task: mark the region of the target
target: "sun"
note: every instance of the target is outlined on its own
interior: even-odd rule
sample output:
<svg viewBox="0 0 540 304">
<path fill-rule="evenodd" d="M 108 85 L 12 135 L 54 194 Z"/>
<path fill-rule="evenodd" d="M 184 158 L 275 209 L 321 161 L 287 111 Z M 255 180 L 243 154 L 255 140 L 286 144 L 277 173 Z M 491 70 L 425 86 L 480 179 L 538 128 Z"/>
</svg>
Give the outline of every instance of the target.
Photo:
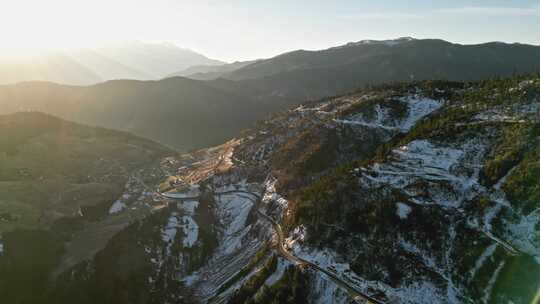
<svg viewBox="0 0 540 304">
<path fill-rule="evenodd" d="M 120 0 L 111 1 L 99 0 L 86 1 L 78 0 L 1 0 L 0 5 L 0 50 L 7 51 L 14 51 L 29 50 L 36 51 L 58 49 L 86 47 L 97 43 L 118 40 L 121 36 L 124 23 L 133 21 L 133 16 L 130 12 L 130 8 L 136 7 L 136 5 L 129 5 L 128 1 Z"/>
</svg>

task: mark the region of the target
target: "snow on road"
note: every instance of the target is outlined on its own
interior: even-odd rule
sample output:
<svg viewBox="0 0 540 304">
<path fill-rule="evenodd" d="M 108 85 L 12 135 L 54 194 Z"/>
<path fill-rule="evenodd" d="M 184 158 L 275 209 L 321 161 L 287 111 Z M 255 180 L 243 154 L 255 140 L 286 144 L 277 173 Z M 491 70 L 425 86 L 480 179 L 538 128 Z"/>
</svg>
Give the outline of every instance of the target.
<svg viewBox="0 0 540 304">
<path fill-rule="evenodd" d="M 177 199 L 193 199 L 199 197 L 201 192 L 200 190 L 200 186 L 197 184 L 193 184 L 195 185 L 190 185 L 188 189 L 187 190 L 182 192 L 174 191 L 166 192 L 161 194 L 165 197 Z"/>
</svg>

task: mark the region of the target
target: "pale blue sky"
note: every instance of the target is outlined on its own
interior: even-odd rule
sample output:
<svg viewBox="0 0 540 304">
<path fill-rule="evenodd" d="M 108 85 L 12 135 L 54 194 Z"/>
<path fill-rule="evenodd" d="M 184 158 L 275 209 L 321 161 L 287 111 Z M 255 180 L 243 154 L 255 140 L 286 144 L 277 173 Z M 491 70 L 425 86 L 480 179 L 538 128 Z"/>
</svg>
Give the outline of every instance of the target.
<svg viewBox="0 0 540 304">
<path fill-rule="evenodd" d="M 412 36 L 418 38 L 440 38 L 459 43 L 477 43 L 491 41 L 517 42 L 540 44 L 540 1 L 502 1 L 474 0 L 438 1 L 416 0 L 403 1 L 325 0 L 267 1 L 249 0 L 200 0 L 196 1 L 178 0 L 4 0 L 0 6 L 0 48 L 17 46 L 34 47 L 62 47 L 87 46 L 100 43 L 122 40 L 167 41 L 198 51 L 214 58 L 230 61 L 268 57 L 294 49 L 320 49 L 364 39 L 385 39 L 403 36 Z"/>
</svg>

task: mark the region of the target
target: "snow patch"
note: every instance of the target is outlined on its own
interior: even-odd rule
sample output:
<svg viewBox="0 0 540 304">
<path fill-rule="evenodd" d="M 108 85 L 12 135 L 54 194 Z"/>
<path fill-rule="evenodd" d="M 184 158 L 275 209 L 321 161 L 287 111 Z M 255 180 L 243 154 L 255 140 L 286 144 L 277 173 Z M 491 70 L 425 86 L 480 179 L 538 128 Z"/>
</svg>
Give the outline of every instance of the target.
<svg viewBox="0 0 540 304">
<path fill-rule="evenodd" d="M 183 242 L 184 247 L 189 248 L 191 248 L 196 242 L 198 238 L 199 227 L 192 217 L 188 216 L 184 216 L 182 218 L 182 222 L 184 223 L 182 226 L 183 231 L 185 235 Z"/>
<path fill-rule="evenodd" d="M 116 200 L 110 208 L 109 210 L 109 214 L 113 214 L 121 212 L 121 211 L 127 207 L 125 203 L 124 203 L 120 200 Z"/>
<path fill-rule="evenodd" d="M 394 188 L 405 190 L 412 197 L 411 201 L 418 204 L 437 204 L 447 208 L 458 208 L 464 200 L 471 198 L 479 191 L 478 179 L 480 158 L 484 154 L 485 146 L 478 142 L 472 141 L 461 144 L 458 148 L 437 145 L 427 140 L 415 140 L 406 145 L 392 151 L 389 161 L 382 163 L 377 163 L 368 168 L 361 168 L 363 173 L 360 179 L 362 183 L 369 187 L 374 186 L 390 186 Z M 433 186 L 428 188 L 422 187 L 416 188 L 414 183 L 420 180 L 430 182 Z M 420 191 L 427 191 L 432 201 L 426 201 L 426 196 Z M 436 188 L 435 185 L 443 185 Z"/>
<path fill-rule="evenodd" d="M 279 279 L 281 279 L 287 267 L 291 265 L 291 263 L 287 260 L 282 258 L 278 258 L 276 271 L 270 275 L 267 279 L 264 284 L 269 287 L 276 283 Z"/>
<path fill-rule="evenodd" d="M 540 232 L 535 228 L 540 222 L 540 208 L 527 215 L 522 215 L 517 223 L 508 223 L 506 237 L 516 247 L 521 251 L 536 257 L 540 257 Z"/>
<path fill-rule="evenodd" d="M 390 108 L 384 107 L 379 104 L 374 105 L 375 114 L 375 118 L 366 117 L 362 114 L 357 114 L 345 119 L 335 119 L 334 121 L 338 123 L 363 126 L 369 128 L 375 128 L 406 133 L 421 119 L 443 106 L 441 102 L 428 98 L 417 95 L 411 95 L 409 96 L 401 97 L 397 102 L 404 103 L 407 107 L 407 113 L 405 117 L 401 119 L 393 117 L 390 113 Z"/>
<path fill-rule="evenodd" d="M 283 211 L 287 209 L 288 205 L 288 201 L 278 193 L 277 193 L 276 189 L 277 179 L 271 176 L 267 180 L 264 185 L 265 190 L 264 195 L 262 198 L 262 203 L 268 207 L 273 207 L 277 208 L 273 211 L 280 219 L 283 215 Z"/>
<path fill-rule="evenodd" d="M 490 303 L 489 301 L 491 297 L 493 289 L 494 286 L 497 281 L 499 275 L 501 271 L 505 264 L 505 261 L 502 261 L 492 275 L 484 292 L 484 297 L 483 295 L 482 302 L 485 303 Z"/>
<path fill-rule="evenodd" d="M 178 202 L 177 205 L 178 208 L 184 210 L 186 214 L 190 215 L 194 215 L 196 209 L 198 208 L 199 202 L 195 200 L 185 200 L 187 201 Z"/>
<path fill-rule="evenodd" d="M 498 243 L 494 243 L 487 247 L 478 259 L 475 264 L 474 268 L 470 271 L 471 275 L 471 281 L 475 276 L 478 270 L 483 266 L 487 259 L 491 257 L 494 253 L 498 245 Z"/>
<path fill-rule="evenodd" d="M 433 283 L 426 281 L 422 281 L 418 282 L 414 282 L 410 285 L 402 286 L 398 288 L 393 291 L 393 297 L 398 298 L 400 303 L 409 304 L 421 304 L 444 303 L 456 303 L 454 302 L 449 302 L 449 299 L 441 295 L 437 287 Z"/>
<path fill-rule="evenodd" d="M 407 219 L 408 216 L 412 210 L 412 208 L 406 204 L 399 202 L 397 204 L 396 202 L 397 209 L 396 214 L 397 212 L 397 216 L 401 219 Z"/>
<path fill-rule="evenodd" d="M 162 229 L 162 240 L 168 244 L 167 249 L 170 254 L 170 247 L 175 239 L 177 233 L 180 228 L 184 234 L 183 242 L 183 246 L 187 248 L 191 248 L 196 242 L 198 238 L 198 232 L 199 228 L 196 222 L 189 216 L 179 216 L 176 212 L 172 212 L 170 216 L 166 225 Z"/>
<path fill-rule="evenodd" d="M 325 275 L 321 275 L 317 273 L 314 273 L 314 279 L 310 284 L 311 290 L 310 294 L 311 298 L 309 303 L 318 304 L 328 304 L 326 303 L 345 304 L 352 302 L 350 298 L 346 292 L 332 281 Z"/>
</svg>

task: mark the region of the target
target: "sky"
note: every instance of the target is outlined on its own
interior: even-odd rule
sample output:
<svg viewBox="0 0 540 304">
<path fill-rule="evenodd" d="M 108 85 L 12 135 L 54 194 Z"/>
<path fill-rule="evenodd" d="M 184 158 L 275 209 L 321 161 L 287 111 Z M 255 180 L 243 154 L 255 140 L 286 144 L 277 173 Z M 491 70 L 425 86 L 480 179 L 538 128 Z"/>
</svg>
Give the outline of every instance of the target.
<svg viewBox="0 0 540 304">
<path fill-rule="evenodd" d="M 168 42 L 202 53 L 209 57 L 226 61 L 246 60 L 271 57 L 284 52 L 299 49 L 322 49 L 364 39 L 387 39 L 408 36 L 419 38 L 441 38 L 452 42 L 468 44 L 493 41 L 518 42 L 540 45 L 540 1 L 518 0 L 507 1 L 470 0 L 438 1 L 418 0 L 398 1 L 380 0 L 376 1 L 352 0 L 274 0 L 270 1 L 250 0 L 90 0 L 0 0 L 0 50 L 18 51 L 92 47 L 108 43 L 134 40 L 152 42 Z"/>
</svg>

